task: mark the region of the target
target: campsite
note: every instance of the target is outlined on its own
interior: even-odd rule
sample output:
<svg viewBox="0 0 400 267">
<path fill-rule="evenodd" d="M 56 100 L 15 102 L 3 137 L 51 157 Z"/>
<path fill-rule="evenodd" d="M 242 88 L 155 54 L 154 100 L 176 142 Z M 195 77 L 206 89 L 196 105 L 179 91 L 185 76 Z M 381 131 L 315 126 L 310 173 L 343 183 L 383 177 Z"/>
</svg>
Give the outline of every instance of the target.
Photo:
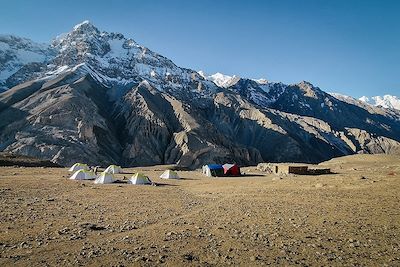
<svg viewBox="0 0 400 267">
<path fill-rule="evenodd" d="M 123 181 L 109 184 L 97 184 L 92 180 L 70 180 L 72 174 L 68 168 L 36 167 L 0 167 L 0 199 L 2 207 L 0 214 L 0 266 L 51 266 L 68 265 L 113 266 L 216 266 L 224 265 L 257 266 L 268 265 L 303 266 L 397 266 L 400 258 L 400 216 L 398 212 L 400 196 L 400 159 L 394 156 L 382 155 L 355 155 L 333 159 L 317 166 L 331 169 L 333 173 L 319 175 L 275 174 L 259 170 L 256 166 L 239 166 L 243 176 L 223 177 L 209 177 L 203 174 L 201 169 L 194 171 L 168 171 L 172 166 L 161 166 L 122 168 L 122 172 L 108 175 L 101 169 L 99 173 L 103 180 L 112 179 Z M 158 186 L 128 184 L 134 176 L 138 183 L 146 183 L 147 177 Z M 172 179 L 175 173 L 181 179 Z M 88 172 L 84 167 L 80 173 Z M 170 178 L 159 178 L 165 174 Z"/>
<path fill-rule="evenodd" d="M 89 166 L 84 163 L 74 163 L 68 170 L 72 174 L 69 179 L 72 180 L 94 180 L 94 184 L 111 184 L 116 182 L 137 185 L 158 185 L 152 182 L 147 176 L 140 172 L 134 173 L 128 180 L 124 175 L 122 180 L 116 180 L 116 174 L 131 174 L 123 171 L 123 170 L 120 166 L 114 165 L 110 165 L 102 171 L 98 168 L 101 166 Z M 208 177 L 237 177 L 241 176 L 240 169 L 237 164 L 229 164 L 210 164 L 202 166 L 202 174 Z M 163 173 L 158 177 L 164 179 L 181 179 L 176 171 L 172 170 L 173 166 L 167 167 Z"/>
<path fill-rule="evenodd" d="M 83 266 L 96 267 L 161 266 L 176 267 L 262 266 L 335 267 L 400 267 L 400 1 L 296 0 L 233 1 L 229 0 L 173 1 L 98 1 L 21 0 L 2 1 L 0 11 L 0 267 L 18 266 L 41 267 Z"/>
</svg>

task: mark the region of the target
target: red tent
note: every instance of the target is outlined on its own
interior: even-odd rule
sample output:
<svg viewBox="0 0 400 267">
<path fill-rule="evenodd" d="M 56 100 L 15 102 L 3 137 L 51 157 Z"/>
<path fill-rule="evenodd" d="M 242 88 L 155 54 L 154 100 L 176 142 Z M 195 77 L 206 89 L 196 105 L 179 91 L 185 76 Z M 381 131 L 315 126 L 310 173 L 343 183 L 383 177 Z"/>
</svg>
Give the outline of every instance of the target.
<svg viewBox="0 0 400 267">
<path fill-rule="evenodd" d="M 240 176 L 240 168 L 235 164 L 225 164 L 222 166 L 224 170 L 224 175 L 231 176 Z"/>
</svg>

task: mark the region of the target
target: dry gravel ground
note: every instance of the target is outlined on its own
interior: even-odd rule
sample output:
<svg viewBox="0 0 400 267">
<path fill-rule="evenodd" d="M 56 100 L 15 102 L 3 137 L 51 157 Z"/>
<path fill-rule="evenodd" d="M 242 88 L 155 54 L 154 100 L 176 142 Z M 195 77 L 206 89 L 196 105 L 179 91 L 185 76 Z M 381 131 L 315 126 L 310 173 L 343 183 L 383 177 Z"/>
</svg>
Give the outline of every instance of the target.
<svg viewBox="0 0 400 267">
<path fill-rule="evenodd" d="M 105 266 L 152 266 L 157 265 L 176 266 L 263 265 L 334 266 L 400 266 L 400 158 L 382 155 L 357 155 L 334 159 L 323 164 L 332 168 L 338 174 L 315 176 L 285 176 L 280 178 L 271 174 L 263 175 L 253 167 L 241 169 L 250 176 L 238 178 L 207 178 L 196 172 L 178 172 L 183 180 L 162 180 L 157 178 L 165 167 L 141 168 L 145 173 L 161 186 L 138 186 L 121 183 L 106 185 L 96 185 L 89 181 L 83 182 L 68 180 L 69 174 L 65 168 L 20 168 L 6 167 L 0 168 L 0 266 L 49 266 L 72 265 Z M 128 174 L 119 174 L 118 178 L 128 177 Z M 124 170 L 134 173 L 138 168 Z"/>
</svg>

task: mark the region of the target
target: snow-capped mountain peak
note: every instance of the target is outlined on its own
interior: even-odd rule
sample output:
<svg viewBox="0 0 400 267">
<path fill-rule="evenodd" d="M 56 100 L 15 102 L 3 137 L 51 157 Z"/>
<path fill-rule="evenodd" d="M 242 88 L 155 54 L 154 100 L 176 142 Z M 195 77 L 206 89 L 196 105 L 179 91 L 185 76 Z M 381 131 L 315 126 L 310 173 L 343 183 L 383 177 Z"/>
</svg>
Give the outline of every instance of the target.
<svg viewBox="0 0 400 267">
<path fill-rule="evenodd" d="M 68 33 L 62 35 L 55 39 L 52 43 L 53 47 L 61 52 L 74 48 L 80 54 L 88 54 L 86 53 L 95 54 L 103 54 L 107 53 L 108 47 L 105 45 L 106 41 L 103 34 L 101 34 L 99 30 L 88 21 L 85 21 L 81 23 L 74 26 L 72 31 Z"/>
<path fill-rule="evenodd" d="M 209 75 L 209 76 L 203 71 L 198 71 L 198 74 L 204 78 L 205 79 L 214 82 L 217 86 L 225 88 L 229 87 L 237 83 L 240 79 L 240 77 L 235 75 L 231 76 L 223 74 L 218 72 L 212 75 Z"/>
<path fill-rule="evenodd" d="M 167 79 L 172 80 L 177 80 L 173 77 L 183 77 L 188 78 L 191 74 L 183 75 L 184 70 L 178 67 L 170 60 L 136 43 L 133 39 L 127 38 L 122 33 L 117 33 L 101 31 L 88 21 L 85 21 L 75 26 L 74 26 L 71 32 L 64 34 L 54 40 L 52 46 L 59 52 L 52 62 L 57 68 L 63 68 L 64 72 L 70 70 L 80 64 L 85 63 L 91 67 L 98 75 L 103 77 L 104 85 L 109 86 L 110 84 L 120 83 L 125 84 L 135 82 L 145 78 L 158 87 L 162 83 L 168 83 Z M 58 72 L 58 69 L 52 69 L 47 72 Z M 68 66 L 67 70 L 64 66 Z"/>
<path fill-rule="evenodd" d="M 397 96 L 389 95 L 386 95 L 382 96 L 375 96 L 370 98 L 366 96 L 363 96 L 359 98 L 359 100 L 367 103 L 374 106 L 380 106 L 386 108 L 395 109 L 400 110 L 400 100 Z"/>
<path fill-rule="evenodd" d="M 54 39 L 51 45 L 45 44 L 38 44 L 28 39 L 7 35 L 0 35 L 0 89 L 5 90 L 29 79 L 40 79 L 53 76 L 53 73 L 61 73 L 74 70 L 78 66 L 85 63 L 105 79 L 102 80 L 126 84 L 136 80 L 136 77 L 148 77 L 150 81 L 163 79 L 167 76 L 178 76 L 182 74 L 182 70 L 171 61 L 139 45 L 132 39 L 125 38 L 122 34 L 102 32 L 87 20 L 74 26 L 70 32 L 61 35 Z M 37 64 L 32 67 L 25 67 L 33 63 Z"/>
<path fill-rule="evenodd" d="M 99 32 L 99 30 L 92 24 L 91 24 L 89 20 L 86 20 L 78 24 L 73 27 L 73 31 L 92 31 Z"/>
<path fill-rule="evenodd" d="M 207 75 L 204 71 L 200 70 L 199 72 L 198 70 L 198 74 L 204 79 L 207 79 Z"/>
<path fill-rule="evenodd" d="M 358 99 L 363 102 L 370 103 L 370 101 L 369 97 L 365 96 L 363 96 Z"/>
<path fill-rule="evenodd" d="M 264 78 L 259 78 L 261 79 L 253 79 L 254 81 L 261 85 L 263 85 L 268 84 L 268 80 Z"/>
</svg>

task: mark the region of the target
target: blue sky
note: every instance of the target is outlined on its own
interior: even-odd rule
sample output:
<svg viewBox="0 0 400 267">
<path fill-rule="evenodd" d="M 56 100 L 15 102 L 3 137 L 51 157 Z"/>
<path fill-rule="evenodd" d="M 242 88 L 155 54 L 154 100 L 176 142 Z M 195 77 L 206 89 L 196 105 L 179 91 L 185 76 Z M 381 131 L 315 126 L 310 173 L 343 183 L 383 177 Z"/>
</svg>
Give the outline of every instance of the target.
<svg viewBox="0 0 400 267">
<path fill-rule="evenodd" d="M 84 20 L 88 19 L 101 30 L 120 32 L 155 51 L 173 60 L 177 65 L 203 71 L 210 74 L 217 72 L 251 78 L 265 78 L 269 80 L 293 83 L 306 80 L 326 91 L 343 93 L 356 97 L 389 94 L 400 96 L 400 1 L 383 0 L 379 1 L 359 0 L 335 1 L 331 0 L 231 1 L 206 0 L 180 1 L 122 1 L 93 1 L 73 0 L 65 1 L 25 0 L 0 0 L 0 33 L 8 33 L 26 37 L 42 42 L 48 42 L 57 35 L 71 30 L 74 25 Z"/>
</svg>

